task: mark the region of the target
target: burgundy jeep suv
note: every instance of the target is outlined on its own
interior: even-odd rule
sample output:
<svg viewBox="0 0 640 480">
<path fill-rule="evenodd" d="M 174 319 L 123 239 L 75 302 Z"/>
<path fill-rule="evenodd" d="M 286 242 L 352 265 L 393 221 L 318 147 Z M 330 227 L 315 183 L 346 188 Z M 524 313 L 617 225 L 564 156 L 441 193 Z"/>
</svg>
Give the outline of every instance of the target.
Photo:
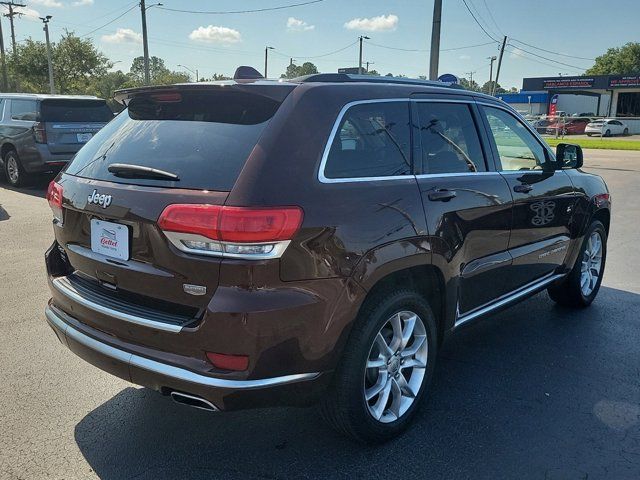
<svg viewBox="0 0 640 480">
<path fill-rule="evenodd" d="M 610 218 L 610 197 L 602 178 L 582 171 L 582 151 L 577 145 L 561 144 L 554 153 L 516 112 L 497 99 L 437 82 L 338 74 L 319 74 L 287 81 L 253 79 L 132 89 L 118 92 L 116 98 L 128 107 L 90 140 L 50 186 L 47 197 L 53 213 L 54 243 L 45 255 L 52 296 L 45 315 L 60 341 L 76 354 L 105 371 L 170 396 L 179 403 L 215 411 L 282 405 L 308 405 L 319 401 L 329 422 L 340 431 L 364 442 L 380 442 L 395 436 L 409 424 L 430 385 L 439 346 L 447 337 L 465 325 L 545 289 L 560 304 L 584 308 L 594 300 L 602 280 Z"/>
</svg>

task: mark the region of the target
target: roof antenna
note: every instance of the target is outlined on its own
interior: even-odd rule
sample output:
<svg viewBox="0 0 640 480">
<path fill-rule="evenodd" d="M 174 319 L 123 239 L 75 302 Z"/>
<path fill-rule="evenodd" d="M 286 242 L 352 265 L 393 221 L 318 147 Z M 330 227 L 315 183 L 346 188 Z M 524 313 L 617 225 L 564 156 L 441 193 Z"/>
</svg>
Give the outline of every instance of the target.
<svg viewBox="0 0 640 480">
<path fill-rule="evenodd" d="M 236 70 L 233 77 L 234 80 L 251 80 L 260 79 L 264 78 L 261 73 L 254 68 L 250 66 L 239 66 Z"/>
</svg>

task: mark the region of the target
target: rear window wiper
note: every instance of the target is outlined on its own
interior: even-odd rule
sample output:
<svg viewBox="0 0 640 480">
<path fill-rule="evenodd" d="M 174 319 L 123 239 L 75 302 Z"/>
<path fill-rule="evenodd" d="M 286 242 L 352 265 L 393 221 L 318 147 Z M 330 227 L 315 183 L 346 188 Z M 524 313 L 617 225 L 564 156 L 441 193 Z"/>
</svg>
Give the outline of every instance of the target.
<svg viewBox="0 0 640 480">
<path fill-rule="evenodd" d="M 173 173 L 149 167 L 132 164 L 114 163 L 109 165 L 107 170 L 116 176 L 126 178 L 143 178 L 164 180 L 179 181 L 179 176 Z"/>
</svg>

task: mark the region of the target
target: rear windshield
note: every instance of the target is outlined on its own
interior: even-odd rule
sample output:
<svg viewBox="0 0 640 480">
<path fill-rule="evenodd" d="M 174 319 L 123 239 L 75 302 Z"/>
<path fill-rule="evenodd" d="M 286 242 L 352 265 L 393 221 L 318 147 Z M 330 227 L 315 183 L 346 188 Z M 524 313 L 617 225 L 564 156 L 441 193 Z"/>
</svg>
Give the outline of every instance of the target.
<svg viewBox="0 0 640 480">
<path fill-rule="evenodd" d="M 104 100 L 42 100 L 41 105 L 40 120 L 47 122 L 97 122 L 104 123 L 108 122 L 113 118 L 113 114 L 111 110 Z"/>
<path fill-rule="evenodd" d="M 280 104 L 276 101 L 258 95 L 235 91 L 225 91 L 146 94 L 134 97 L 127 108 L 90 140 L 78 153 L 67 169 L 68 174 L 84 177 L 121 183 L 165 187 L 229 191 L 235 182 L 245 162 L 264 129 Z M 108 171 L 108 166 L 115 163 L 149 167 L 177 175 L 178 180 L 118 176 Z"/>
</svg>

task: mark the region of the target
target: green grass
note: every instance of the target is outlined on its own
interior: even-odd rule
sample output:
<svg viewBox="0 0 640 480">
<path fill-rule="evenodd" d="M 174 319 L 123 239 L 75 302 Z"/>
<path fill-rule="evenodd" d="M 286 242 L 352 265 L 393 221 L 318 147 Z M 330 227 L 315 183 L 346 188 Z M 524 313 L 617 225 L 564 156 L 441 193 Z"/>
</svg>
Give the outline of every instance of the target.
<svg viewBox="0 0 640 480">
<path fill-rule="evenodd" d="M 546 138 L 544 139 L 551 147 L 555 147 L 558 143 L 568 143 L 580 145 L 583 149 L 600 149 L 623 150 L 629 150 L 640 151 L 640 141 L 617 139 L 613 139 L 607 138 L 603 139 L 599 138 L 591 138 L 587 139 L 581 138 L 572 139 L 571 137 L 565 137 L 564 139 Z"/>
</svg>

